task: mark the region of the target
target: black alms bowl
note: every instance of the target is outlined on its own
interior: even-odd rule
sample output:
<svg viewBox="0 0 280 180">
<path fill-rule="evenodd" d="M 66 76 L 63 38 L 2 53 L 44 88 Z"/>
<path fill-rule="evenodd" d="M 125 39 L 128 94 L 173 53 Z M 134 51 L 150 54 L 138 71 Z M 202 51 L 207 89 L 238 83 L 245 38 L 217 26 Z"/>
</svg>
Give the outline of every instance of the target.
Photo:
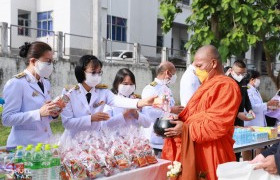
<svg viewBox="0 0 280 180">
<path fill-rule="evenodd" d="M 165 137 L 164 132 L 165 134 L 165 129 L 168 128 L 175 127 L 176 124 L 172 124 L 171 125 L 170 120 L 163 120 L 159 118 L 157 118 L 156 122 L 154 124 L 153 129 L 154 127 L 154 132 L 158 135 L 164 137 Z M 175 121 L 175 119 L 172 120 Z"/>
</svg>

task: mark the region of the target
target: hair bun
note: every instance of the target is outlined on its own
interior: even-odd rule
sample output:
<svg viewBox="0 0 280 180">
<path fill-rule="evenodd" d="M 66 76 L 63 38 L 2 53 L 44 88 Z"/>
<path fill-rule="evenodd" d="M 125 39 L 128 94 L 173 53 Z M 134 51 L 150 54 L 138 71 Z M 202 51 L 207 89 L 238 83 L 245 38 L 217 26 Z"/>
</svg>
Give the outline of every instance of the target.
<svg viewBox="0 0 280 180">
<path fill-rule="evenodd" d="M 31 43 L 27 42 L 25 42 L 24 45 L 20 46 L 19 49 L 20 49 L 19 56 L 23 58 L 26 58 L 30 47 L 31 45 Z"/>
</svg>

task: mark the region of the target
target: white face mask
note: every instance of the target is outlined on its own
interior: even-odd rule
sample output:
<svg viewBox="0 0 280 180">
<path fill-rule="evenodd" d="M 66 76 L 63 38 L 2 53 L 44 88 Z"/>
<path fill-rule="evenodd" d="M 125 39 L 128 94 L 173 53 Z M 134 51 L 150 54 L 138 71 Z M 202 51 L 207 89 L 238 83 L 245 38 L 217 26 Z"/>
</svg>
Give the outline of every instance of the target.
<svg viewBox="0 0 280 180">
<path fill-rule="evenodd" d="M 135 85 L 126 85 L 120 84 L 118 87 L 118 93 L 126 97 L 129 97 L 135 90 Z"/>
<path fill-rule="evenodd" d="M 243 75 L 237 75 L 234 71 L 230 74 L 232 74 L 232 76 L 236 81 L 240 82 L 244 77 Z"/>
<path fill-rule="evenodd" d="M 260 79 L 256 79 L 254 83 L 254 85 L 257 89 L 259 87 L 260 83 Z"/>
<path fill-rule="evenodd" d="M 38 60 L 35 63 L 34 71 L 35 69 L 35 71 L 40 77 L 45 78 L 50 78 L 48 77 L 52 74 L 53 68 L 53 63 L 49 64 L 48 62 L 42 62 Z"/>
<path fill-rule="evenodd" d="M 177 76 L 175 73 L 174 76 L 173 74 L 170 80 L 169 79 L 169 84 L 174 84 L 176 82 Z"/>
<path fill-rule="evenodd" d="M 167 79 L 167 78 L 163 80 L 163 82 L 165 85 L 170 84 L 174 84 L 176 82 L 177 76 L 175 73 L 174 75 L 171 75 L 173 76 L 169 79 Z"/>
<path fill-rule="evenodd" d="M 97 74 L 93 75 L 92 73 L 86 73 L 85 71 L 86 78 L 85 83 L 89 86 L 93 88 L 94 87 L 101 82 L 101 75 Z"/>
</svg>

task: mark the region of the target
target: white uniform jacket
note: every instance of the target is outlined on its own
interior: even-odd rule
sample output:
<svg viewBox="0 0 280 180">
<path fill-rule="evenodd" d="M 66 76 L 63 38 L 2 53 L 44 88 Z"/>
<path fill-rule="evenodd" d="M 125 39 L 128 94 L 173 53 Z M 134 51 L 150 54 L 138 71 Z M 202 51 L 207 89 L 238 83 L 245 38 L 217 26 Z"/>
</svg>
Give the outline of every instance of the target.
<svg viewBox="0 0 280 180">
<path fill-rule="evenodd" d="M 141 126 L 147 128 L 149 127 L 151 123 L 148 117 L 145 115 L 140 111 L 138 111 L 139 116 L 138 119 L 135 119 L 126 121 L 123 115 L 123 112 L 128 109 L 124 108 L 116 107 L 105 105 L 104 112 L 109 114 L 110 115 L 110 119 L 106 121 L 104 121 L 102 125 L 104 128 L 109 127 L 107 128 L 112 128 L 122 126 L 120 127 L 131 126 L 139 127 Z M 129 97 L 135 100 L 135 97 L 133 95 Z M 122 95 L 118 94 L 118 96 L 123 97 Z"/>
<path fill-rule="evenodd" d="M 250 121 L 244 121 L 244 126 L 262 126 L 262 127 L 266 126 L 266 123 L 265 114 L 267 111 L 267 103 L 264 103 L 260 93 L 259 92 L 256 88 L 249 84 L 248 86 L 249 86 L 248 90 L 247 90 L 250 101 L 252 106 L 252 110 L 253 110 L 256 116 L 256 118 Z"/>
<path fill-rule="evenodd" d="M 43 105 L 46 101 L 51 100 L 50 93 L 50 84 L 49 80 L 42 78 L 38 80 L 43 83 L 44 87 L 44 93 L 42 91 L 37 83 L 38 81 L 28 70 L 24 70 L 24 72 L 20 73 L 10 80 L 5 84 L 3 92 L 3 96 L 5 100 L 4 108 L 2 116 L 2 122 L 4 126 L 11 126 L 12 128 L 9 136 L 7 142 L 7 147 L 10 148 L 16 147 L 17 145 L 21 145 L 36 144 L 40 142 L 44 142 L 48 140 L 52 133 L 50 127 L 50 122 L 52 119 L 52 117 L 41 117 L 39 110 Z"/>
<path fill-rule="evenodd" d="M 63 137 L 73 137 L 77 133 L 81 131 L 85 131 L 100 130 L 101 122 L 91 122 L 91 115 L 92 115 L 98 112 L 103 112 L 105 104 L 112 106 L 121 107 L 125 108 L 136 109 L 139 99 L 132 99 L 120 97 L 113 94 L 110 90 L 102 88 L 103 87 L 97 86 L 96 88 L 92 88 L 90 92 L 91 94 L 91 98 L 90 103 L 87 102 L 86 95 L 87 92 L 81 84 L 78 84 L 70 94 L 70 101 L 63 110 L 61 114 L 63 126 L 66 128 L 64 132 Z M 63 93 L 66 91 L 64 89 Z"/>
<path fill-rule="evenodd" d="M 147 117 L 149 117 L 151 124 L 149 128 L 144 128 L 144 133 L 146 138 L 150 139 L 150 141 L 152 144 L 161 145 L 163 144 L 163 138 L 159 136 L 158 136 L 154 133 L 153 126 L 156 119 L 162 117 L 164 113 L 162 110 L 150 106 L 148 107 L 144 107 L 142 111 Z M 169 87 L 164 84 L 163 81 L 156 78 L 155 79 L 155 80 L 144 88 L 142 92 L 142 98 L 146 98 L 151 96 L 158 95 L 158 96 L 164 94 L 167 92 L 171 95 L 170 104 L 171 107 L 175 105 L 175 101 L 173 97 L 172 93 Z"/>
</svg>

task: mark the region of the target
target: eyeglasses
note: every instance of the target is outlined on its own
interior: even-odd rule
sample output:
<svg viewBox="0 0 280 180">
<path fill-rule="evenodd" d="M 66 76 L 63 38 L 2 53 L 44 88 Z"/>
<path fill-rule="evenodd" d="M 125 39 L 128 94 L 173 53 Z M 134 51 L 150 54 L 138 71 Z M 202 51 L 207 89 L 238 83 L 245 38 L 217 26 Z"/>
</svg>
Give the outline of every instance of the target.
<svg viewBox="0 0 280 180">
<path fill-rule="evenodd" d="M 100 75 L 100 77 L 103 73 L 102 69 L 101 71 L 97 72 L 93 71 L 94 72 L 88 72 L 86 73 L 91 73 L 93 75 Z"/>
<path fill-rule="evenodd" d="M 54 62 L 53 61 L 52 59 L 45 59 L 48 61 L 41 61 L 38 59 L 37 59 L 38 61 L 48 64 L 46 65 L 50 65 Z"/>
</svg>

